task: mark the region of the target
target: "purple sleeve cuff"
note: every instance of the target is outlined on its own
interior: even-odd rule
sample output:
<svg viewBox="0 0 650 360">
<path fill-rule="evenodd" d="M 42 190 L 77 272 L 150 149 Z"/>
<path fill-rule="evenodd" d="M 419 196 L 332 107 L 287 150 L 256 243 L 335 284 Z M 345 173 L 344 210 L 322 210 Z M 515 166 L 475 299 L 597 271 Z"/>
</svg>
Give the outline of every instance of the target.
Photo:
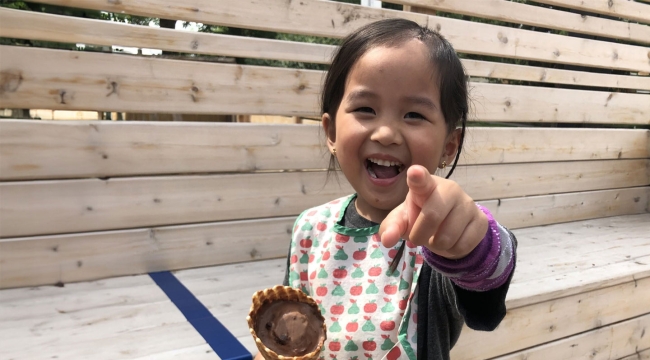
<svg viewBox="0 0 650 360">
<path fill-rule="evenodd" d="M 448 277 L 458 286 L 468 290 L 479 291 L 487 291 L 498 287 L 507 281 L 513 266 L 513 256 L 512 241 L 509 237 L 507 231 L 503 231 L 490 212 L 482 206 L 477 204 L 478 208 L 487 216 L 489 226 L 485 236 L 472 252 L 460 259 L 447 259 L 432 252 L 426 247 L 421 247 L 424 260 L 439 272 Z"/>
</svg>

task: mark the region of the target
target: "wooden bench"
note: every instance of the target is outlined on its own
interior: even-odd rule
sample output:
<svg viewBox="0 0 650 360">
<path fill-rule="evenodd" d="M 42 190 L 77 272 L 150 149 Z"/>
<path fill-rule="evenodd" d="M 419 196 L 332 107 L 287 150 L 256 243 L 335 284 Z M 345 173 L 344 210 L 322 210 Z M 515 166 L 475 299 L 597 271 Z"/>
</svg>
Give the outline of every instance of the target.
<svg viewBox="0 0 650 360">
<path fill-rule="evenodd" d="M 234 0 L 174 2 L 167 0 L 100 1 L 96 0 L 39 0 L 43 3 L 276 32 L 340 38 L 359 26 L 384 17 L 404 17 L 442 32 L 462 56 L 471 81 L 475 121 L 507 126 L 470 128 L 461 164 L 453 176 L 473 198 L 490 209 L 501 223 L 513 229 L 519 241 L 517 270 L 507 299 L 508 315 L 495 333 L 476 333 L 466 328 L 452 353 L 453 359 L 650 359 L 650 141 L 650 4 L 622 1 L 537 0 L 550 8 L 506 1 L 454 1 L 394 0 L 410 11 L 378 9 L 328 1 Z M 256 351 L 245 322 L 252 292 L 282 282 L 291 225 L 300 211 L 352 192 L 348 183 L 325 182 L 326 158 L 318 125 L 238 124 L 214 123 L 0 120 L 0 289 L 0 358 L 219 359 L 214 347 L 147 273 L 170 271 L 250 352 Z M 136 113 L 253 114 L 317 117 L 322 71 L 164 59 L 151 57 L 0 45 L 0 108 L 109 111 Z M 327 64 L 334 47 L 325 45 L 182 31 L 0 8 L 0 37 L 71 43 L 143 47 L 186 53 Z M 527 25 L 521 28 L 432 15 L 434 10 Z M 531 62 L 525 65 L 475 59 L 476 55 Z M 572 35 L 532 31 L 530 27 L 562 30 Z"/>
</svg>

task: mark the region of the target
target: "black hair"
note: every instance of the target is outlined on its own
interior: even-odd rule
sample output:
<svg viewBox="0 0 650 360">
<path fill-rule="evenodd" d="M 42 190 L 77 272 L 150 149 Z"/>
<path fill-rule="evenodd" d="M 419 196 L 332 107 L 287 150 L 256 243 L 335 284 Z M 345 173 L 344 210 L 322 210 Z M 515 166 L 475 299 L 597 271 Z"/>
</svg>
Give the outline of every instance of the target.
<svg viewBox="0 0 650 360">
<path fill-rule="evenodd" d="M 455 159 L 445 178 L 449 178 L 455 170 L 463 145 L 469 108 L 467 81 L 466 73 L 458 56 L 450 43 L 441 34 L 407 19 L 391 18 L 377 21 L 366 25 L 344 38 L 339 48 L 335 53 L 324 83 L 321 101 L 321 114 L 329 114 L 331 124 L 329 128 L 330 133 L 335 130 L 336 115 L 345 91 L 345 87 L 350 70 L 363 55 L 373 48 L 381 46 L 388 47 L 396 47 L 412 39 L 417 39 L 427 46 L 432 65 L 436 71 L 434 79 L 437 83 L 440 94 L 440 105 L 447 127 L 448 135 L 460 126 L 461 130 L 459 145 Z M 390 267 L 390 273 L 394 272 L 402 256 L 405 244 L 403 243 Z M 335 156 L 330 156 L 328 173 L 334 172 L 336 168 L 336 160 Z"/>
</svg>

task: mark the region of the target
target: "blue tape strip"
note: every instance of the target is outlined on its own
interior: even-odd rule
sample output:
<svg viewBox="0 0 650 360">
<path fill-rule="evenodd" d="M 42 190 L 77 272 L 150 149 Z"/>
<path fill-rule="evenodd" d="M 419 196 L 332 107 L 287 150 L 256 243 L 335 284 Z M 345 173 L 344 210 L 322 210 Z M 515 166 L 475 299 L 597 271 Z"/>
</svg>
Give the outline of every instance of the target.
<svg viewBox="0 0 650 360">
<path fill-rule="evenodd" d="M 149 273 L 149 275 L 154 281 L 165 293 L 181 312 L 190 323 L 206 341 L 220 358 L 224 360 L 252 360 L 252 355 L 209 311 L 170 271 Z"/>
</svg>

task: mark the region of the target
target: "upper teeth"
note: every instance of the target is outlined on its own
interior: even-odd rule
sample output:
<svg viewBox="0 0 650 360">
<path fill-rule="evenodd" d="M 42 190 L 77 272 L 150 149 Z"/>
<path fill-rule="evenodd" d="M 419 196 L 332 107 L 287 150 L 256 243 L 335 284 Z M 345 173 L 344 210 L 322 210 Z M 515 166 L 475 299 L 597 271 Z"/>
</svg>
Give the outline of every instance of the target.
<svg viewBox="0 0 650 360">
<path fill-rule="evenodd" d="M 373 158 L 369 158 L 368 160 L 376 164 L 383 166 L 400 166 L 403 165 L 399 162 L 395 161 L 391 161 Z"/>
</svg>

